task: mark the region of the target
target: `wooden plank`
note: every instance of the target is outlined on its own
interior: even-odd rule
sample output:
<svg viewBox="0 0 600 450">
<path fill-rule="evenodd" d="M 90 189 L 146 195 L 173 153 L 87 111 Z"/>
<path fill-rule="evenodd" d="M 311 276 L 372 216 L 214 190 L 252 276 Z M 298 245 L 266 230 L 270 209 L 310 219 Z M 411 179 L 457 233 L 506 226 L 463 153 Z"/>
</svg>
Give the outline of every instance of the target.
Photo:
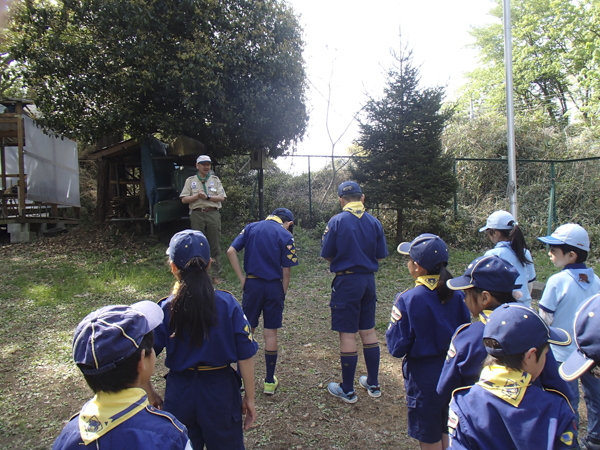
<svg viewBox="0 0 600 450">
<path fill-rule="evenodd" d="M 22 103 L 17 101 L 16 108 L 16 114 L 19 116 L 17 120 L 18 138 L 18 151 L 19 177 L 19 216 L 25 216 L 25 193 L 26 187 L 24 173 L 25 175 L 24 160 L 23 144 L 24 138 L 24 132 L 22 114 Z"/>
</svg>

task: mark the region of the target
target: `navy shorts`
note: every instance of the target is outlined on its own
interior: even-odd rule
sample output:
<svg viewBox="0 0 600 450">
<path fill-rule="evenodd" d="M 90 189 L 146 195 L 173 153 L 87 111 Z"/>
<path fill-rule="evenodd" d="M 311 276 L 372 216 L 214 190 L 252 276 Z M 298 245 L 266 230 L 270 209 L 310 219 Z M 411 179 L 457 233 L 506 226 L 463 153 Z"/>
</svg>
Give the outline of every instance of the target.
<svg viewBox="0 0 600 450">
<path fill-rule="evenodd" d="M 407 403 L 408 433 L 410 437 L 426 443 L 435 443 L 441 440 L 443 433 L 448 434 L 448 405 L 436 391 L 438 380 L 444 365 L 445 355 L 423 359 L 405 357 L 403 363 L 403 371 Z"/>
<path fill-rule="evenodd" d="M 361 330 L 368 330 L 375 327 L 376 296 L 375 281 L 374 273 L 352 273 L 354 274 L 337 275 L 332 282 L 332 291 L 330 304 L 332 319 L 332 330 L 347 333 L 355 333 Z"/>
<path fill-rule="evenodd" d="M 285 295 L 283 291 L 283 285 L 281 280 L 275 280 L 269 281 L 257 278 L 246 278 L 242 301 L 242 307 L 252 329 L 258 326 L 261 312 L 263 316 L 263 325 L 265 329 L 277 329 L 282 327 L 282 323 Z"/>
<path fill-rule="evenodd" d="M 182 372 L 169 372 L 166 379 L 166 386 L 164 402 L 164 410 L 172 414 L 187 427 L 190 440 L 194 449 L 203 449 L 205 444 L 208 450 L 244 450 L 242 413 L 241 409 L 242 401 L 239 388 L 238 377 L 234 370 L 229 366 L 223 369 L 204 371 L 187 370 Z"/>
</svg>

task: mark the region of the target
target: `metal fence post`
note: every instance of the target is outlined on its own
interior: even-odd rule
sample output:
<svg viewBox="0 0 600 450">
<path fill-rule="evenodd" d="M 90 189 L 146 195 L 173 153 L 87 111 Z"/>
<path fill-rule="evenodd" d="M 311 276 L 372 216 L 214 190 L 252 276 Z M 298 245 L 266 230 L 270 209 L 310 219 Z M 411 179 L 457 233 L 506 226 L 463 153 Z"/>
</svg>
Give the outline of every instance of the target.
<svg viewBox="0 0 600 450">
<path fill-rule="evenodd" d="M 555 164 L 553 160 L 550 164 L 550 174 L 551 178 L 549 202 L 548 210 L 548 214 L 547 235 L 551 235 L 553 227 L 553 222 L 555 218 L 556 213 L 555 192 Z"/>
<path fill-rule="evenodd" d="M 311 177 L 310 160 L 310 156 L 308 156 L 308 172 L 309 192 L 309 215 L 310 225 L 312 228 L 313 224 L 312 201 L 312 188 Z"/>
<path fill-rule="evenodd" d="M 457 214 L 458 216 L 457 209 L 457 194 L 458 188 L 457 188 L 454 193 L 454 213 L 455 221 L 457 218 Z M 453 173 L 455 180 L 456 178 L 456 166 L 457 162 L 455 158 L 453 161 Z"/>
</svg>

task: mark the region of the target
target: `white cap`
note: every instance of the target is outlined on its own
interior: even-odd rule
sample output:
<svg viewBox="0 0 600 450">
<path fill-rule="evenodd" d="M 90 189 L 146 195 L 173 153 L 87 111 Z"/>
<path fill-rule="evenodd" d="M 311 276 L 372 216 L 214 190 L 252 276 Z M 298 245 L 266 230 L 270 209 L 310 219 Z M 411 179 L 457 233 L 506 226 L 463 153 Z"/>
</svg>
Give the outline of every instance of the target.
<svg viewBox="0 0 600 450">
<path fill-rule="evenodd" d="M 203 163 L 207 162 L 212 163 L 211 158 L 207 155 L 201 155 L 197 157 L 196 163 Z"/>
<path fill-rule="evenodd" d="M 585 251 L 590 251 L 590 243 L 588 234 L 584 228 L 577 224 L 570 224 L 561 225 L 549 236 L 537 238 L 542 242 L 551 245 L 563 245 L 567 244 Z"/>
<path fill-rule="evenodd" d="M 512 229 L 517 223 L 512 215 L 506 211 L 500 210 L 493 213 L 487 218 L 487 222 L 485 226 L 479 229 L 479 232 L 482 232 L 488 229 L 494 229 L 503 230 Z"/>
</svg>

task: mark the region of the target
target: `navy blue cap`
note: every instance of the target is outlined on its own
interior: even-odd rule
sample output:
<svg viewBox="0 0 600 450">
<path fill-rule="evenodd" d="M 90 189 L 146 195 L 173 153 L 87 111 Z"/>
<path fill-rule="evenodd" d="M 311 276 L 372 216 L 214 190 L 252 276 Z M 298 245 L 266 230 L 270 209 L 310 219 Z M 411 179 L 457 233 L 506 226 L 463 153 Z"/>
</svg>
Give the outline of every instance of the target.
<svg viewBox="0 0 600 450">
<path fill-rule="evenodd" d="M 277 208 L 270 214 L 272 215 L 280 217 L 280 218 L 283 217 L 287 218 L 287 221 L 293 222 L 294 218 L 293 213 L 289 210 L 285 208 Z"/>
<path fill-rule="evenodd" d="M 356 182 L 352 181 L 345 181 L 338 186 L 338 196 L 341 197 L 345 195 L 358 194 L 362 194 L 361 188 L 360 187 Z"/>
<path fill-rule="evenodd" d="M 416 263 L 428 271 L 432 271 L 439 263 L 447 263 L 449 259 L 449 255 L 448 248 L 444 241 L 438 236 L 430 233 L 425 233 L 420 235 L 411 242 L 404 242 L 398 245 L 397 249 L 398 253 L 409 256 Z"/>
<path fill-rule="evenodd" d="M 574 323 L 575 336 L 573 336 L 577 346 L 577 350 L 572 353 L 560 367 L 559 372 L 562 378 L 568 381 L 575 380 L 586 372 L 594 363 L 600 364 L 600 294 L 597 294 L 586 301 L 577 312 Z"/>
<path fill-rule="evenodd" d="M 547 343 L 563 346 L 570 345 L 571 339 L 569 333 L 562 329 L 548 326 L 542 318 L 531 309 L 517 303 L 505 303 L 494 310 L 490 315 L 484 329 L 483 338 L 488 338 L 496 340 L 502 348 L 498 349 L 486 347 L 486 352 L 494 356 L 517 355 L 524 353 L 530 349 L 540 347 Z"/>
<path fill-rule="evenodd" d="M 470 263 L 462 276 L 451 279 L 447 281 L 447 286 L 453 290 L 463 290 L 475 287 L 489 291 L 504 292 L 511 292 L 514 290 L 520 289 L 523 285 L 515 285 L 515 282 L 519 276 L 519 272 L 507 261 L 497 255 L 490 255 L 477 258 Z"/>
<path fill-rule="evenodd" d="M 169 247 L 166 252 L 172 262 L 180 269 L 184 269 L 189 261 L 194 257 L 198 257 L 207 265 L 210 260 L 210 249 L 208 241 L 204 234 L 198 230 L 186 229 L 175 234 L 170 240 Z"/>
<path fill-rule="evenodd" d="M 149 301 L 141 301 L 130 306 L 120 305 L 114 305 L 106 306 L 89 314 L 79 323 L 74 334 L 72 352 L 75 363 L 91 366 L 92 370 L 80 368 L 85 375 L 96 375 L 106 372 L 115 368 L 118 362 L 132 355 L 138 348 L 144 336 L 158 326 L 163 320 L 164 314 L 161 308 L 156 303 Z"/>
</svg>

